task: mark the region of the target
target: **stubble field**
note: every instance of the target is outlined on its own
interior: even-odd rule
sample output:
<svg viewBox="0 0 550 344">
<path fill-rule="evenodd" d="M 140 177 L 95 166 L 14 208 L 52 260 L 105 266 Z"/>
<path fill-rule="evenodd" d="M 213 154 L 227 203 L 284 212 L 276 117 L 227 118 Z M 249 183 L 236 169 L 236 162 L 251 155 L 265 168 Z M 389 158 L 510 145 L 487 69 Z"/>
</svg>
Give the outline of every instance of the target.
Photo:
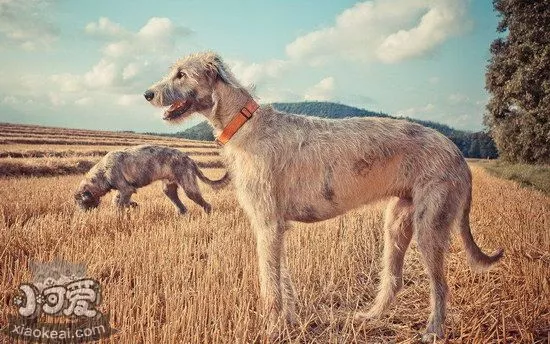
<svg viewBox="0 0 550 344">
<path fill-rule="evenodd" d="M 189 211 L 187 215 L 178 215 L 157 184 L 141 189 L 133 198 L 140 206 L 120 213 L 110 205 L 111 195 L 106 196 L 98 209 L 84 213 L 75 208 L 72 195 L 84 172 L 107 151 L 135 144 L 152 143 L 177 147 L 199 162 L 208 176 L 215 179 L 223 174 L 216 147 L 210 143 L 126 133 L 100 132 L 2 124 L 0 131 L 0 327 L 6 326 L 8 314 L 15 314 L 12 298 L 20 283 L 31 281 L 28 261 L 50 261 L 56 258 L 87 264 L 87 276 L 100 281 L 103 300 L 99 310 L 109 314 L 111 324 L 119 333 L 102 343 L 237 343 L 264 342 L 259 302 L 254 236 L 245 215 L 238 205 L 231 186 L 215 193 L 207 185 L 200 185 L 205 199 L 212 204 L 214 211 L 209 217 L 196 205 L 180 194 Z M 480 274 L 473 273 L 467 266 L 462 244 L 455 234 L 446 265 L 450 294 L 446 334 L 450 343 L 547 343 L 550 339 L 550 197 L 491 176 L 473 164 L 474 190 L 471 220 L 473 236 L 486 253 L 503 246 L 506 255 L 494 270 Z M 368 308 L 376 293 L 382 246 L 382 211 L 384 203 L 352 211 L 340 217 L 315 224 L 294 224 L 286 236 L 288 262 L 298 295 L 299 326 L 284 334 L 284 342 L 309 343 L 416 343 L 428 316 L 428 283 L 414 241 L 406 257 L 403 289 L 390 311 L 381 319 L 360 324 L 352 322 L 353 312 Z M 0 342 L 10 339 L 0 334 Z"/>
</svg>

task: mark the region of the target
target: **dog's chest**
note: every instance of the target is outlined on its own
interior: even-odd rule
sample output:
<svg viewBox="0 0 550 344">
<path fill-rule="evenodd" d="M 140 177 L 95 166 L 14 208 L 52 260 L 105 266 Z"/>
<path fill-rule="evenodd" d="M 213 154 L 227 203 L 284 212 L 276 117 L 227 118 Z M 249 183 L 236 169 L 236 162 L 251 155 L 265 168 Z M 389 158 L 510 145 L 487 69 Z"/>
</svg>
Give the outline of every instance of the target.
<svg viewBox="0 0 550 344">
<path fill-rule="evenodd" d="M 237 192 L 238 198 L 241 204 L 251 202 L 258 197 L 264 197 L 267 195 L 273 195 L 273 190 L 272 171 L 268 166 L 269 162 L 246 152 L 229 149 L 224 149 L 222 154 L 225 164 L 230 171 L 233 183 Z"/>
</svg>

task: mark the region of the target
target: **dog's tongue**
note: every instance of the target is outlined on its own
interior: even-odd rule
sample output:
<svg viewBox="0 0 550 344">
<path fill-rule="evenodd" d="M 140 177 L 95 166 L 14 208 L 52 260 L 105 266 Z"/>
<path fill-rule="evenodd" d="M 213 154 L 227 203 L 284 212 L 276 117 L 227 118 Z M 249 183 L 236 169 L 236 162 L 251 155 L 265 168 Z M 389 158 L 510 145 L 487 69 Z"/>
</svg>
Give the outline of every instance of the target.
<svg viewBox="0 0 550 344">
<path fill-rule="evenodd" d="M 170 112 L 176 111 L 178 109 L 182 107 L 186 104 L 186 101 L 177 100 L 169 107 L 167 111 Z"/>
<path fill-rule="evenodd" d="M 184 100 L 177 100 L 167 109 L 165 111 L 164 115 L 164 119 L 170 119 L 171 117 L 180 116 L 179 112 L 181 112 L 185 111 L 188 101 Z"/>
</svg>

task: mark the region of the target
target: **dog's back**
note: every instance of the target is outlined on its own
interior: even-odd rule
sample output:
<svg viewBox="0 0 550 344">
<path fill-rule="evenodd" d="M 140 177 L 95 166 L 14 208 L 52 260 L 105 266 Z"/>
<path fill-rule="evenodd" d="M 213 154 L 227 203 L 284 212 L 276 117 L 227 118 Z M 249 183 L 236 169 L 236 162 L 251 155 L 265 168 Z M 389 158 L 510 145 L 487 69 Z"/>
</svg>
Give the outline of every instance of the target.
<svg viewBox="0 0 550 344">
<path fill-rule="evenodd" d="M 103 166 L 111 176 L 123 177 L 129 184 L 136 188 L 145 186 L 157 180 L 175 180 L 174 171 L 174 164 L 190 160 L 186 154 L 176 149 L 163 146 L 153 145 L 141 145 L 107 153 L 103 160 Z"/>
</svg>

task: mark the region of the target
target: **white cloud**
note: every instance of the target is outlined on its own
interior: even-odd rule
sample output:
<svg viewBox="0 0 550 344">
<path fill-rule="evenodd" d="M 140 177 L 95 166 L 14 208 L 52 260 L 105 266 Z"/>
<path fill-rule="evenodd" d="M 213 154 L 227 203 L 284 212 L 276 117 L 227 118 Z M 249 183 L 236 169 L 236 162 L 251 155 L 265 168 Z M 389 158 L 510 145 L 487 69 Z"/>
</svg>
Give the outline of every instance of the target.
<svg viewBox="0 0 550 344">
<path fill-rule="evenodd" d="M 177 38 L 188 36 L 192 31 L 187 28 L 173 24 L 169 18 L 151 17 L 146 24 L 135 33 L 127 31 L 118 24 L 112 22 L 106 18 L 101 18 L 97 23 L 93 22 L 86 26 L 86 32 L 93 34 L 99 33 L 108 38 L 117 39 L 110 42 L 104 47 L 103 52 L 106 56 L 117 58 L 132 55 L 150 53 L 165 54 L 174 50 L 175 45 Z M 103 27 L 101 24 L 103 19 Z"/>
<path fill-rule="evenodd" d="M 456 93 L 449 95 L 448 99 L 449 103 L 455 105 L 469 102 L 470 101 L 469 97 L 463 94 L 459 93 Z"/>
<path fill-rule="evenodd" d="M 397 111 L 395 115 L 406 117 L 418 117 L 422 118 L 426 113 L 429 113 L 433 111 L 436 107 L 433 103 L 428 103 L 427 105 L 419 107 L 413 107 L 402 110 Z"/>
<path fill-rule="evenodd" d="M 6 48 L 17 47 L 24 50 L 30 51 L 50 48 L 53 43 L 58 39 L 58 29 L 52 22 L 49 17 L 49 13 L 54 1 L 50 0 L 2 0 L 0 3 L 0 48 Z"/>
<path fill-rule="evenodd" d="M 50 92 L 48 96 L 52 105 L 58 107 L 66 104 L 66 101 L 61 93 Z"/>
<path fill-rule="evenodd" d="M 262 103 L 285 102 L 295 102 L 300 101 L 304 98 L 302 96 L 292 90 L 287 88 L 273 87 L 266 87 L 268 88 L 263 88 L 259 91 L 257 96 Z"/>
<path fill-rule="evenodd" d="M 467 0 L 374 0 L 358 3 L 351 8 L 346 10 L 336 17 L 336 23 L 332 26 L 314 31 L 299 37 L 286 47 L 287 55 L 294 59 L 308 60 L 312 63 L 318 63 L 333 57 L 342 56 L 346 59 L 364 61 L 377 60 L 387 63 L 391 63 L 426 54 L 451 37 L 459 34 L 469 27 L 469 20 L 467 16 Z"/>
<path fill-rule="evenodd" d="M 142 120 L 149 121 L 154 127 L 158 122 L 146 115 L 156 111 L 147 104 L 141 95 L 144 88 L 161 77 L 177 55 L 181 57 L 182 51 L 177 48 L 186 45 L 176 44 L 189 35 L 191 31 L 175 24 L 166 18 L 151 18 L 135 31 L 129 30 L 107 18 L 102 18 L 84 27 L 85 35 L 99 39 L 104 43 L 97 52 L 98 56 L 96 62 L 80 72 L 65 72 L 49 73 L 43 70 L 39 73 L 18 73 L 7 70 L 0 70 L 0 105 L 25 105 L 33 103 L 32 112 L 65 115 L 71 121 L 72 107 L 79 107 L 78 115 L 97 113 L 109 113 L 114 106 L 120 105 L 117 111 L 122 116 L 132 116 L 138 113 L 142 115 Z M 5 41 L 3 28 L 5 23 L 0 21 L 0 50 Z M 13 0 L 0 0 L 0 17 L 5 16 L 3 4 Z M 118 53 L 105 53 L 110 47 L 120 47 Z M 20 0 L 26 3 L 44 0 Z M 76 123 L 85 119 L 75 119 Z"/>
<path fill-rule="evenodd" d="M 138 84 L 147 84 L 156 79 L 136 80 L 141 74 L 150 70 L 152 60 L 157 69 L 155 73 L 155 78 L 159 78 L 168 64 L 166 54 L 174 51 L 174 47 L 178 37 L 188 35 L 190 30 L 175 25 L 167 18 L 152 17 L 136 32 L 132 32 L 107 18 L 101 18 L 96 22 L 87 23 L 85 30 L 87 34 L 105 39 L 105 44 L 102 48 L 103 55 L 96 64 L 87 71 L 81 74 L 73 74 L 69 73 L 55 74 L 48 77 L 51 82 L 55 83 L 60 91 L 74 93 L 96 91 L 101 93 L 119 94 Z M 44 88 L 45 84 L 37 82 L 36 78 L 29 81 L 35 89 Z M 159 56 L 155 51 L 162 50 L 163 54 Z M 59 100 L 52 102 L 59 104 Z"/>
<path fill-rule="evenodd" d="M 74 102 L 76 105 L 85 106 L 89 105 L 93 103 L 93 99 L 90 97 L 83 97 L 78 99 Z"/>
<path fill-rule="evenodd" d="M 140 67 L 138 63 L 134 62 L 130 63 L 123 69 L 122 74 L 122 78 L 125 80 L 130 79 L 137 75 L 140 70 Z"/>
<path fill-rule="evenodd" d="M 489 100 L 487 99 L 480 99 L 482 100 L 478 100 L 474 103 L 476 104 L 474 105 L 481 106 L 485 107 L 487 104 Z"/>
<path fill-rule="evenodd" d="M 278 78 L 285 72 L 305 61 L 311 65 L 320 65 L 333 58 L 342 58 L 355 61 L 377 61 L 391 63 L 426 54 L 451 37 L 460 34 L 468 27 L 467 6 L 468 0 L 371 0 L 358 3 L 336 16 L 334 25 L 302 35 L 286 46 L 287 59 L 274 59 L 261 63 L 246 63 L 242 61 L 228 61 L 234 73 L 245 85 L 262 83 L 271 78 Z M 108 47 L 108 52 L 113 55 L 120 54 L 130 48 L 120 42 Z M 433 77 L 430 82 L 435 84 L 440 80 Z"/>
<path fill-rule="evenodd" d="M 12 95 L 8 95 L 3 97 L 2 102 L 4 104 L 16 105 L 16 104 L 20 103 L 20 100 L 16 97 Z"/>
<path fill-rule="evenodd" d="M 289 67 L 290 62 L 288 61 L 277 59 L 273 59 L 262 63 L 256 63 L 248 64 L 242 61 L 234 60 L 228 60 L 227 62 L 235 76 L 245 85 L 248 85 L 260 83 L 270 78 L 276 78 L 280 76 L 282 72 L 286 71 Z"/>
<path fill-rule="evenodd" d="M 82 75 L 66 73 L 60 74 L 55 74 L 50 76 L 50 80 L 54 83 L 61 92 L 79 92 L 88 90 L 101 88 L 107 90 L 109 87 L 114 86 L 121 77 L 120 72 L 116 64 L 105 59 L 101 59 L 97 64 L 93 66 L 91 70 Z"/>
<path fill-rule="evenodd" d="M 318 83 L 306 91 L 304 98 L 306 100 L 311 100 L 324 101 L 332 99 L 333 95 L 334 87 L 335 82 L 333 77 L 326 77 Z"/>
<path fill-rule="evenodd" d="M 409 30 L 403 29 L 386 37 L 379 46 L 376 52 L 378 57 L 381 61 L 389 63 L 396 62 L 409 58 L 422 55 L 437 46 L 450 37 L 458 34 L 462 32 L 466 23 L 464 21 L 466 14 L 466 2 L 459 0 L 449 0 L 445 1 L 433 1 L 433 5 L 426 14 L 423 15 L 418 25 Z"/>
<path fill-rule="evenodd" d="M 137 35 L 142 38 L 156 39 L 158 38 L 162 39 L 172 34 L 175 29 L 175 27 L 172 23 L 170 19 L 166 18 L 152 17 L 148 21 L 139 31 Z"/>
<path fill-rule="evenodd" d="M 428 82 L 433 85 L 435 85 L 439 83 L 440 82 L 440 78 L 436 76 L 435 76 L 428 78 Z"/>
<path fill-rule="evenodd" d="M 342 58 L 357 61 L 379 61 L 389 63 L 426 54 L 452 36 L 460 34 L 468 25 L 467 10 L 467 0 L 372 0 L 358 3 L 336 16 L 335 25 L 311 32 L 299 37 L 286 46 L 287 59 L 273 59 L 258 63 L 248 63 L 238 60 L 228 60 L 227 62 L 238 79 L 245 85 L 253 84 L 263 86 L 269 83 L 270 79 L 276 79 L 305 62 L 311 65 L 319 65 L 333 58 Z M 332 97 L 333 78 L 330 78 L 305 91 L 306 99 L 326 100 Z M 121 42 L 117 42 L 106 48 L 108 54 L 120 55 L 132 47 Z M 166 30 L 171 26 L 151 21 L 139 32 L 146 32 L 156 27 L 159 31 Z M 265 98 L 272 99 L 273 94 L 282 93 L 271 89 Z M 439 78 L 433 77 L 428 81 L 434 85 L 439 82 Z"/>
<path fill-rule="evenodd" d="M 435 109 L 435 106 L 432 104 L 430 103 L 426 105 L 423 110 L 427 112 L 429 112 Z"/>
<path fill-rule="evenodd" d="M 118 71 L 115 63 L 109 61 L 105 59 L 102 59 L 88 72 L 84 76 L 84 81 L 89 87 L 94 88 L 108 87 L 113 85 L 117 77 L 117 73 Z"/>
<path fill-rule="evenodd" d="M 122 94 L 118 99 L 117 104 L 123 106 L 125 106 L 136 105 L 144 102 L 143 97 L 141 94 Z"/>
<path fill-rule="evenodd" d="M 482 128 L 481 119 L 484 112 L 475 106 L 470 101 L 453 106 L 449 106 L 448 104 L 435 104 L 430 103 L 424 106 L 414 107 L 401 110 L 395 112 L 395 115 L 399 116 L 431 121 L 442 123 L 461 130 L 479 130 Z"/>
<path fill-rule="evenodd" d="M 87 24 L 85 28 L 85 32 L 91 35 L 95 35 L 107 37 L 117 37 L 124 36 L 129 34 L 120 24 L 112 22 L 111 20 L 105 17 L 101 17 L 97 22 L 91 22 Z"/>
<path fill-rule="evenodd" d="M 64 73 L 62 74 L 55 74 L 50 76 L 50 80 L 56 85 L 58 90 L 62 92 L 77 92 L 82 90 L 83 88 L 82 78 L 80 76 L 68 73 Z M 43 86 L 39 83 L 35 83 L 30 87 Z"/>
</svg>

